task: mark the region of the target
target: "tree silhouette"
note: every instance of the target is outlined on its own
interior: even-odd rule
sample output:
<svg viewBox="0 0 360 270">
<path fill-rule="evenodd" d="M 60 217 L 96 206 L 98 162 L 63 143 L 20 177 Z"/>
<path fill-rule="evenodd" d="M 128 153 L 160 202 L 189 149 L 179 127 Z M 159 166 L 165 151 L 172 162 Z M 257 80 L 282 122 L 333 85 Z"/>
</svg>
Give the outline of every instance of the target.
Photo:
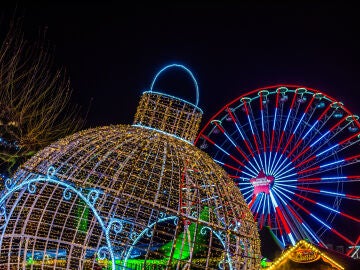
<svg viewBox="0 0 360 270">
<path fill-rule="evenodd" d="M 9 28 L 2 41 L 0 49 L 0 171 L 10 176 L 17 167 L 40 149 L 58 139 L 74 132 L 82 128 L 85 120 L 80 116 L 80 107 L 69 103 L 72 92 L 69 79 L 64 69 L 55 67 L 50 46 L 45 42 L 45 37 L 41 37 L 35 42 L 29 42 L 24 37 L 21 20 L 9 24 Z"/>
</svg>

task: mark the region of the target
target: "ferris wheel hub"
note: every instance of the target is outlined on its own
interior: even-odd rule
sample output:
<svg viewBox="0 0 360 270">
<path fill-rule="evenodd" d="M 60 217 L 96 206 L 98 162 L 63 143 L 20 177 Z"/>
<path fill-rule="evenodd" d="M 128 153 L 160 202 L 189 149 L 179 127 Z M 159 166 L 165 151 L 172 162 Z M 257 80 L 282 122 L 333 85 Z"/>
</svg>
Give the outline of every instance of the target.
<svg viewBox="0 0 360 270">
<path fill-rule="evenodd" d="M 271 185 L 274 181 L 276 179 L 272 176 L 269 176 L 267 175 L 261 170 L 258 175 L 257 177 L 253 178 L 250 179 L 250 183 L 254 186 L 254 195 L 256 195 L 262 192 L 266 193 L 264 194 L 269 194 Z"/>
</svg>

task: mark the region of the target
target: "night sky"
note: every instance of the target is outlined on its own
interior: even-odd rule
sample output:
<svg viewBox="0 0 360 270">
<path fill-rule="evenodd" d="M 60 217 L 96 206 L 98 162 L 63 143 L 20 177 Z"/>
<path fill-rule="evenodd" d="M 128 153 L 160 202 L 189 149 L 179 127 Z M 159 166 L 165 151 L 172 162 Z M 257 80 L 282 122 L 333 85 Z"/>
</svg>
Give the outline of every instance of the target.
<svg viewBox="0 0 360 270">
<path fill-rule="evenodd" d="M 153 77 L 163 66 L 173 63 L 183 64 L 193 72 L 199 83 L 200 91 L 200 106 L 204 111 L 203 123 L 227 103 L 240 95 L 257 88 L 282 83 L 303 85 L 317 89 L 341 101 L 355 114 L 360 114 L 358 103 L 360 96 L 358 81 L 360 76 L 359 29 L 357 9 L 350 5 L 330 4 L 285 4 L 280 2 L 273 4 L 253 4 L 249 1 L 242 4 L 209 4 L 205 2 L 194 4 L 131 4 L 123 2 L 56 2 L 18 3 L 15 12 L 15 1 L 0 4 L 1 27 L 2 31 L 12 14 L 23 18 L 25 37 L 36 40 L 39 31 L 46 28 L 46 37 L 54 48 L 55 63 L 68 71 L 74 92 L 72 102 L 82 105 L 84 112 L 88 109 L 91 101 L 86 127 L 114 124 L 131 124 L 141 93 L 149 87 Z M 166 72 L 158 84 L 159 89 L 194 102 L 196 93 L 190 79 L 185 73 L 174 71 Z"/>
<path fill-rule="evenodd" d="M 3 34 L 11 18 L 22 18 L 24 35 L 27 39 L 36 41 L 39 33 L 45 30 L 47 39 L 54 48 L 55 65 L 66 68 L 71 81 L 73 92 L 72 103 L 81 105 L 83 115 L 89 109 L 85 128 L 114 124 L 132 124 L 141 93 L 149 88 L 154 75 L 163 67 L 171 63 L 183 64 L 193 72 L 199 84 L 200 92 L 199 107 L 205 111 L 201 127 L 227 103 L 241 95 L 258 88 L 280 84 L 295 84 L 316 89 L 342 102 L 352 113 L 360 115 L 360 88 L 358 82 L 360 75 L 360 28 L 358 8 L 340 3 L 314 3 L 288 4 L 279 2 L 255 4 L 251 1 L 238 4 L 220 4 L 201 2 L 194 4 L 177 3 L 151 4 L 98 1 L 69 2 L 61 1 L 27 3 L 19 1 L 0 2 L 0 29 Z M 159 80 L 156 89 L 192 102 L 196 101 L 194 87 L 188 75 L 179 70 L 166 73 Z"/>
</svg>

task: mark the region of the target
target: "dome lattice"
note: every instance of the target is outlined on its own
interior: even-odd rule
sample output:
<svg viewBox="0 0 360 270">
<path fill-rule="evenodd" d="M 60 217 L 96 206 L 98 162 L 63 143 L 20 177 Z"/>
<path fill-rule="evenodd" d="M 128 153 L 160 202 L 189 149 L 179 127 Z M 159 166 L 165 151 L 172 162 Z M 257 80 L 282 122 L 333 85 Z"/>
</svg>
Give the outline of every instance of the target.
<svg viewBox="0 0 360 270">
<path fill-rule="evenodd" d="M 82 131 L 55 142 L 38 153 L 21 167 L 14 176 L 13 186 L 39 175 L 46 175 L 49 166 L 55 167 L 55 176 L 60 181 L 77 188 L 84 194 L 96 194 L 93 206 L 106 224 L 117 219 L 117 229 L 104 232 L 90 208 L 77 194 L 67 197 L 64 185 L 48 182 L 35 183 L 36 191 L 31 193 L 25 188 L 15 192 L 6 200 L 4 209 L 7 215 L 2 215 L 3 228 L 0 243 L 0 264 L 9 269 L 37 268 L 48 269 L 97 269 L 114 267 L 110 259 L 99 256 L 100 250 L 106 243 L 106 233 L 111 242 L 117 269 L 241 269 L 245 264 L 248 269 L 257 269 L 260 258 L 260 243 L 255 222 L 239 190 L 220 167 L 206 154 L 192 144 L 198 130 L 202 112 L 197 106 L 176 98 L 150 90 L 142 95 L 135 118 L 134 125 L 119 125 L 100 127 Z"/>
</svg>

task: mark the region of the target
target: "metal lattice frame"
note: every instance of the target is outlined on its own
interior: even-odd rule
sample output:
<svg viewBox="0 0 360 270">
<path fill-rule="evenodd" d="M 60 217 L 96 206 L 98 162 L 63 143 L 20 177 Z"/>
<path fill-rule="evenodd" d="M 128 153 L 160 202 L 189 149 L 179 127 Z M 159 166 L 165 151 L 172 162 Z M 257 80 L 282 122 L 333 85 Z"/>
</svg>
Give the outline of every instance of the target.
<svg viewBox="0 0 360 270">
<path fill-rule="evenodd" d="M 103 220 L 94 206 L 100 194 L 99 190 L 92 189 L 86 194 L 84 194 L 82 188 L 78 189 L 75 187 L 61 181 L 55 177 L 56 171 L 54 167 L 49 167 L 46 176 L 40 175 L 17 184 L 13 182 L 11 178 L 8 178 L 5 183 L 6 189 L 3 193 L 0 199 L 0 214 L 3 224 L 0 225 L 0 229 L 3 233 L 5 231 L 9 221 L 5 204 L 7 199 L 14 193 L 26 188 L 29 193 L 35 194 L 37 188 L 35 184 L 43 182 L 50 183 L 64 187 L 63 198 L 66 200 L 70 200 L 72 196 L 71 191 L 87 204 L 85 205 L 90 208 L 104 233 L 106 237 L 106 246 L 99 248 L 98 253 L 99 258 L 103 260 L 106 256 L 106 253 L 109 253 L 112 263 L 112 269 L 115 269 L 115 259 L 110 238 L 109 239 L 110 230 L 113 229 L 118 234 L 122 229 L 122 222 L 117 219 L 111 219 L 106 227 Z M 2 243 L 2 237 L 0 240 L 0 246 Z"/>
<path fill-rule="evenodd" d="M 79 196 L 64 197 L 67 186 L 48 182 L 36 185 L 37 193 L 16 191 L 5 202 L 7 225 L 3 232 L 0 250 L 0 263 L 9 269 L 13 267 L 21 268 L 32 263 L 48 269 L 93 269 L 99 266 L 110 268 L 115 263 L 117 268 L 133 269 L 158 266 L 167 269 L 206 269 L 213 268 L 240 269 L 244 266 L 255 270 L 260 262 L 260 241 L 255 222 L 239 190 L 223 170 L 205 153 L 196 148 L 193 144 L 201 117 L 201 111 L 197 106 L 177 98 L 150 90 L 142 95 L 133 126 L 120 125 L 101 127 L 82 131 L 58 141 L 38 153 L 21 167 L 13 177 L 17 186 L 38 174 L 45 174 L 49 166 L 56 167 L 56 177 L 63 183 L 94 195 L 96 199 L 92 205 L 96 211 L 89 211 L 88 206 Z M 97 253 L 105 251 L 103 247 L 110 242 L 112 249 L 111 259 L 103 257 L 99 259 Z M 112 220 L 116 220 L 117 228 L 105 231 L 93 213 L 97 214 L 109 228 Z M 30 262 L 25 255 L 29 253 L 41 254 Z M 44 257 L 45 252 L 52 256 L 49 260 Z"/>
</svg>

